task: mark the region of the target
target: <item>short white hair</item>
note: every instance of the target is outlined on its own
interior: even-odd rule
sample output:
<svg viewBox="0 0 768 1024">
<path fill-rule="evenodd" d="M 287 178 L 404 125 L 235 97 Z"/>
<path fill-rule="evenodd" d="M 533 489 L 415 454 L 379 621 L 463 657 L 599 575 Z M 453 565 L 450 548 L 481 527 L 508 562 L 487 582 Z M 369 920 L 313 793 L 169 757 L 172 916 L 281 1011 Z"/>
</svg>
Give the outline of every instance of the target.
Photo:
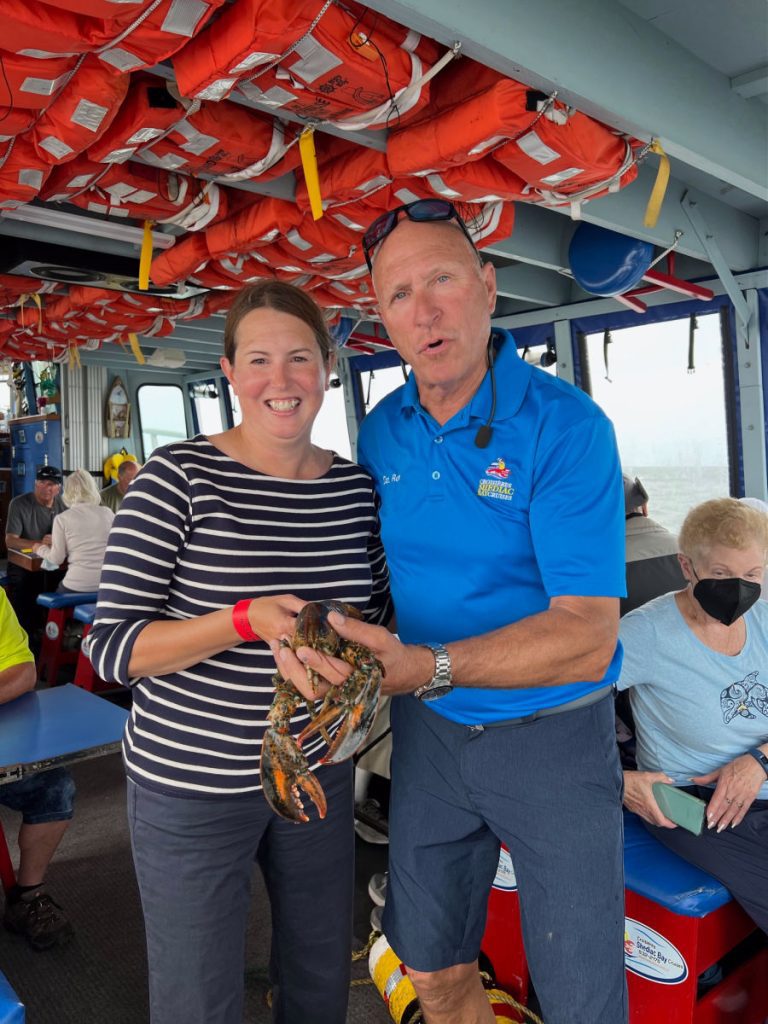
<svg viewBox="0 0 768 1024">
<path fill-rule="evenodd" d="M 64 504 L 68 507 L 84 503 L 97 505 L 101 504 L 101 496 L 93 477 L 86 469 L 78 468 L 67 477 L 64 483 L 62 497 Z"/>
</svg>

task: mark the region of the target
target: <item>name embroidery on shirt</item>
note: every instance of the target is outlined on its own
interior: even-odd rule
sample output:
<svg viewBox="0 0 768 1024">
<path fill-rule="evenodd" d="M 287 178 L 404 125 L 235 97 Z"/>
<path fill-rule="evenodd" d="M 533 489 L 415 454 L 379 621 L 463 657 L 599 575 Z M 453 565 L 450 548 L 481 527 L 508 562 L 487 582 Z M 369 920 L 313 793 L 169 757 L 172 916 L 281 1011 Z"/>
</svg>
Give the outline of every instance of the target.
<svg viewBox="0 0 768 1024">
<path fill-rule="evenodd" d="M 498 458 L 486 468 L 484 477 L 479 480 L 477 492 L 478 496 L 507 501 L 511 500 L 516 490 L 508 479 L 511 472 L 507 467 L 504 458 Z"/>
<path fill-rule="evenodd" d="M 400 474 L 394 473 L 389 474 L 382 474 L 381 481 L 383 487 L 392 483 L 396 483 L 400 482 L 401 478 Z"/>
</svg>

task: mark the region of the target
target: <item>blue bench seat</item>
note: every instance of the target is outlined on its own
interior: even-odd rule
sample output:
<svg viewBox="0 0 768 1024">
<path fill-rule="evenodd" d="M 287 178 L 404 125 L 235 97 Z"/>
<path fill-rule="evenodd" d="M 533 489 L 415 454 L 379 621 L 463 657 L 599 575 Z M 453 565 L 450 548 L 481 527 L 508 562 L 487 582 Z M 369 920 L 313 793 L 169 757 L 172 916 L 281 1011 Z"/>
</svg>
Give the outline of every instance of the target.
<svg viewBox="0 0 768 1024">
<path fill-rule="evenodd" d="M 656 840 L 646 829 L 636 814 L 624 813 L 625 865 L 625 887 L 680 915 L 703 917 L 732 900 L 729 891 L 709 874 L 683 860 Z"/>
</svg>

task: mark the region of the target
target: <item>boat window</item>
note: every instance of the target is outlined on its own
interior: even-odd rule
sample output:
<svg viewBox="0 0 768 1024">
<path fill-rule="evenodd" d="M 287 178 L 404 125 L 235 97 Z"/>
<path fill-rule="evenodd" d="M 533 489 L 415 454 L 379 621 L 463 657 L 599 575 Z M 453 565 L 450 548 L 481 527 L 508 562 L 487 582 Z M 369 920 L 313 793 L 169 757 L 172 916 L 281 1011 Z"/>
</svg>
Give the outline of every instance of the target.
<svg viewBox="0 0 768 1024">
<path fill-rule="evenodd" d="M 625 474 L 639 477 L 649 495 L 649 516 L 671 530 L 678 531 L 689 508 L 707 499 L 729 495 L 729 473 L 723 366 L 725 357 L 718 313 L 612 331 L 586 335 L 591 395 L 613 421 Z"/>
<path fill-rule="evenodd" d="M 333 451 L 347 459 L 351 459 L 351 449 L 347 422 L 344 392 L 342 386 L 332 386 L 326 393 L 320 410 L 315 421 L 312 432 L 312 442 L 320 448 Z"/>
<path fill-rule="evenodd" d="M 240 408 L 239 401 L 230 383 L 227 383 L 230 407 L 232 413 L 233 425 L 238 426 L 242 419 L 242 414 Z"/>
<path fill-rule="evenodd" d="M 167 385 L 145 384 L 138 387 L 137 396 L 143 455 L 144 461 L 150 456 L 156 447 L 187 438 L 187 430 L 182 391 L 178 385 Z"/>
<path fill-rule="evenodd" d="M 404 384 L 406 379 L 405 374 L 410 372 L 410 366 L 406 366 L 404 374 L 402 364 L 383 368 L 361 373 L 361 383 L 363 390 L 363 400 L 366 413 L 370 412 L 384 397 L 397 388 Z"/>
<path fill-rule="evenodd" d="M 196 431 L 209 436 L 221 432 L 224 428 L 222 420 L 222 413 L 219 398 L 219 384 L 212 380 L 194 382 L 188 387 L 194 413 Z"/>
</svg>

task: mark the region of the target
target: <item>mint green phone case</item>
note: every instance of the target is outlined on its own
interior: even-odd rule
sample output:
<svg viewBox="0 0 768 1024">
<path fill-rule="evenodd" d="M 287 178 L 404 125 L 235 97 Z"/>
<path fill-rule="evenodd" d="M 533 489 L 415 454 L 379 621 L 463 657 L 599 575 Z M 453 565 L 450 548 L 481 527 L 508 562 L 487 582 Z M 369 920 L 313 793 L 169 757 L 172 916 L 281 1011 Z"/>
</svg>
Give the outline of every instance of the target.
<svg viewBox="0 0 768 1024">
<path fill-rule="evenodd" d="M 672 821 L 696 835 L 700 835 L 702 831 L 706 806 L 705 801 L 669 784 L 655 782 L 652 787 L 655 798 L 663 814 Z"/>
</svg>

